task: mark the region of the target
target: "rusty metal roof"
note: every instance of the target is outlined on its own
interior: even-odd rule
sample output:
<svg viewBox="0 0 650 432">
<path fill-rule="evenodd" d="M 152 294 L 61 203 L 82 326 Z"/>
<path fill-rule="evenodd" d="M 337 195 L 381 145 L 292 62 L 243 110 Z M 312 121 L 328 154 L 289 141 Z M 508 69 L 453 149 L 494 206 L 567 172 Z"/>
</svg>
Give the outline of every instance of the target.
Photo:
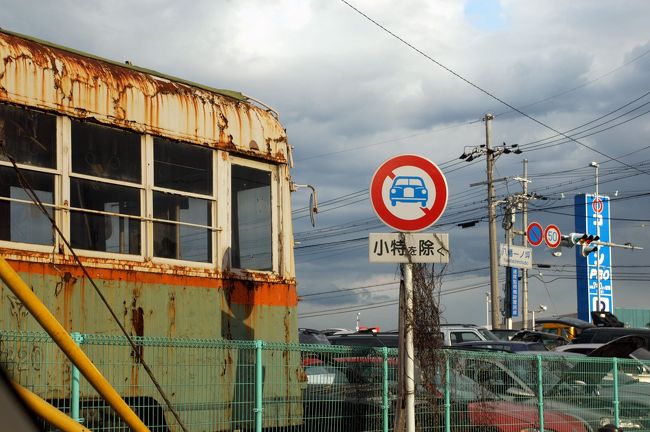
<svg viewBox="0 0 650 432">
<path fill-rule="evenodd" d="M 136 131 L 211 147 L 282 163 L 288 162 L 288 147 L 286 134 L 274 111 L 267 106 L 239 92 L 212 88 L 128 64 L 119 63 L 4 30 L 0 30 L 0 101 L 52 111 L 75 118 L 88 119 Z"/>
</svg>

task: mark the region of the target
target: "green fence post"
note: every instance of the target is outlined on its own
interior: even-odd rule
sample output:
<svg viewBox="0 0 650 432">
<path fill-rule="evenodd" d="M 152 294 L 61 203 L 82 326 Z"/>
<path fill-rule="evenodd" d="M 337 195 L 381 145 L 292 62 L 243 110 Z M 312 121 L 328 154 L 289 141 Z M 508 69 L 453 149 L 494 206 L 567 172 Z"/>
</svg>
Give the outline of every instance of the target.
<svg viewBox="0 0 650 432">
<path fill-rule="evenodd" d="M 255 432 L 262 432 L 263 416 L 263 408 L 262 404 L 263 398 L 263 378 L 262 355 L 262 349 L 264 344 L 262 340 L 255 340 L 255 352 L 256 356 L 255 369 L 255 405 L 254 409 L 255 417 Z"/>
<path fill-rule="evenodd" d="M 537 368 L 538 390 L 538 402 L 539 424 L 539 431 L 544 432 L 544 418 L 543 385 L 543 378 L 542 359 L 540 355 L 537 355 Z"/>
<path fill-rule="evenodd" d="M 450 409 L 451 405 L 450 400 L 450 368 L 449 351 L 444 349 L 445 357 L 445 370 L 444 393 L 444 408 L 445 428 L 445 432 L 450 432 L 451 428 L 451 416 Z"/>
<path fill-rule="evenodd" d="M 382 391 L 382 418 L 383 432 L 389 432 L 389 416 L 388 379 L 388 347 L 381 347 L 383 359 L 383 368 Z"/>
<path fill-rule="evenodd" d="M 613 364 L 612 373 L 613 373 L 614 395 L 613 407 L 614 409 L 614 423 L 618 428 L 619 424 L 619 393 L 618 370 L 618 358 L 614 357 L 612 360 Z"/>
<path fill-rule="evenodd" d="M 80 372 L 78 368 L 71 362 L 71 402 L 70 400 L 71 408 L 71 418 L 78 422 L 82 424 L 83 420 L 80 416 Z M 79 332 L 74 332 L 70 334 L 70 335 L 78 347 L 83 341 L 83 337 Z"/>
</svg>

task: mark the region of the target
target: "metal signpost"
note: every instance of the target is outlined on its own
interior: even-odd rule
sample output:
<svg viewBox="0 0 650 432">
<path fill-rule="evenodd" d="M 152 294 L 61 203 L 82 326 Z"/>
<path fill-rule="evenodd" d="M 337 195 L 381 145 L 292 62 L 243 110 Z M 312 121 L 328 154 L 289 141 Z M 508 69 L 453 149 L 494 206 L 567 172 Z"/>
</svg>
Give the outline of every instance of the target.
<svg viewBox="0 0 650 432">
<path fill-rule="evenodd" d="M 407 154 L 394 157 L 384 162 L 376 171 L 371 181 L 370 190 L 371 203 L 378 217 L 387 225 L 400 233 L 371 233 L 369 241 L 369 261 L 375 262 L 401 263 L 404 280 L 404 299 L 400 299 L 400 304 L 404 304 L 406 309 L 405 317 L 412 317 L 413 299 L 413 290 L 412 269 L 413 263 L 421 262 L 446 263 L 449 259 L 448 234 L 410 234 L 428 228 L 438 220 L 446 208 L 448 196 L 448 190 L 446 180 L 441 170 L 429 159 L 416 155 Z M 400 327 L 399 343 L 403 369 L 405 402 L 406 432 L 415 432 L 415 391 L 413 335 L 412 322 Z"/>
</svg>

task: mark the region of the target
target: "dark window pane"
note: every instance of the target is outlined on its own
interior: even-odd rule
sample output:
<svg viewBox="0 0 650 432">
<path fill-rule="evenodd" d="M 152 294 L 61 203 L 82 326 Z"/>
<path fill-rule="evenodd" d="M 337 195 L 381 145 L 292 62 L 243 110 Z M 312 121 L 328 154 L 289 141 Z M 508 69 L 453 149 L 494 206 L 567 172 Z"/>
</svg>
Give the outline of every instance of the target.
<svg viewBox="0 0 650 432">
<path fill-rule="evenodd" d="M 212 156 L 213 150 L 193 145 L 172 141 L 166 139 L 154 137 L 154 182 L 155 186 L 182 191 L 208 195 L 212 195 Z"/>
<path fill-rule="evenodd" d="M 211 231 L 205 228 L 184 226 L 172 222 L 182 222 L 200 225 L 211 226 L 211 201 L 158 192 L 153 193 L 154 218 L 167 220 L 173 223 L 154 222 L 154 256 L 165 258 L 179 259 L 191 261 L 212 262 Z"/>
<path fill-rule="evenodd" d="M 232 217 L 232 253 L 233 267 L 257 270 L 272 270 L 272 235 L 271 212 L 271 177 L 270 172 L 232 164 L 232 195 L 231 199 L 232 205 L 231 213 Z"/>
<path fill-rule="evenodd" d="M 139 134 L 90 123 L 72 120 L 72 168 L 73 172 L 99 177 L 141 183 L 141 139 Z"/>
<path fill-rule="evenodd" d="M 51 168 L 56 168 L 56 116 L 26 109 L 0 104 L 0 141 L 4 141 L 6 151 L 19 163 Z M 9 160 L 0 150 L 0 160 Z"/>
<path fill-rule="evenodd" d="M 37 244 L 53 245 L 54 239 L 51 223 L 38 207 L 33 204 L 2 201 L 0 203 L 0 240 Z M 28 170 L 21 170 L 22 174 L 43 203 L 52 204 L 54 199 L 54 175 L 36 172 Z M 12 167 L 0 167 L 0 196 L 10 198 L 31 201 L 31 200 L 18 181 L 16 173 Z M 48 207 L 49 214 L 53 217 L 53 209 Z"/>
<path fill-rule="evenodd" d="M 130 254 L 140 254 L 141 237 L 140 220 L 116 216 L 93 214 L 80 211 L 71 211 L 71 242 L 73 247 L 84 249 Z M 91 181 L 71 178 L 71 203 L 72 207 L 130 215 L 140 216 L 140 193 L 139 189 Z"/>
</svg>

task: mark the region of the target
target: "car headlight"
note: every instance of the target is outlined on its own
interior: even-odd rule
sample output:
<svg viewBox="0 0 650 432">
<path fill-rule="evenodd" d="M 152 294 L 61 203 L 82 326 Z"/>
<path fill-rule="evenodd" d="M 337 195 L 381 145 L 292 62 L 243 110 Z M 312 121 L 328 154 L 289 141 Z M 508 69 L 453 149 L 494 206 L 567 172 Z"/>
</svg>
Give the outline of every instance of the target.
<svg viewBox="0 0 650 432">
<path fill-rule="evenodd" d="M 428 194 L 427 193 L 427 190 L 425 189 L 424 189 L 420 192 L 424 195 Z"/>
<path fill-rule="evenodd" d="M 397 190 L 393 188 L 390 192 L 393 194 L 394 194 L 398 191 Z"/>
<path fill-rule="evenodd" d="M 641 429 L 644 427 L 633 419 L 619 418 L 618 427 L 626 430 L 630 429 L 632 430 Z M 600 426 L 603 426 L 607 424 L 614 424 L 614 418 L 602 417 L 600 420 Z"/>
</svg>

